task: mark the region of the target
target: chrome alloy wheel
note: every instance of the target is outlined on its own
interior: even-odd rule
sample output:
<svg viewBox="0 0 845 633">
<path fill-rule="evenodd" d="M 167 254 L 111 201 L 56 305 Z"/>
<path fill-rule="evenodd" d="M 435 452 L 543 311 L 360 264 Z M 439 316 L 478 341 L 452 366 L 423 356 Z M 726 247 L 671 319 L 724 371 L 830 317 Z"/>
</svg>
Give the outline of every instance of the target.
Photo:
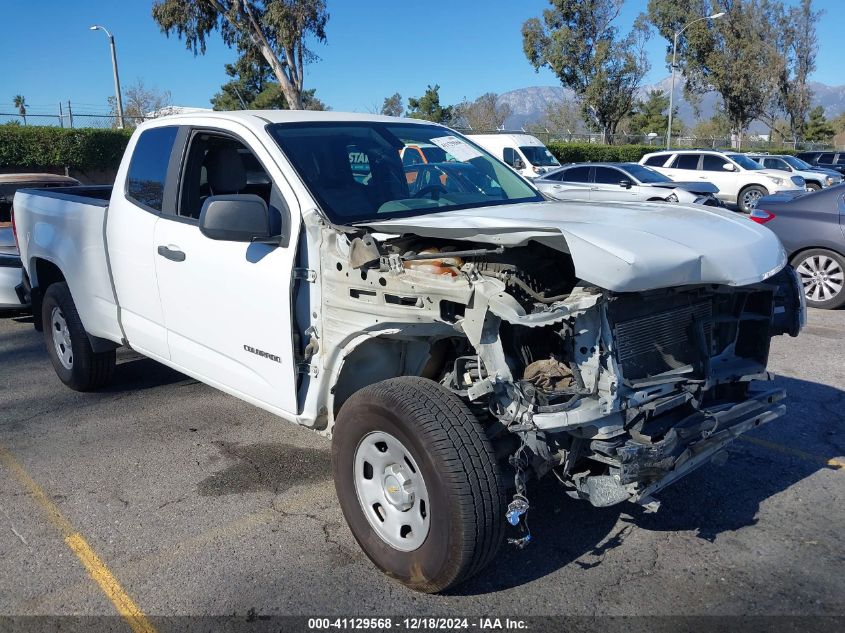
<svg viewBox="0 0 845 633">
<path fill-rule="evenodd" d="M 53 340 L 57 356 L 62 366 L 70 371 L 73 367 L 73 354 L 69 329 L 65 318 L 59 307 L 53 307 L 50 321 Z"/>
<path fill-rule="evenodd" d="M 755 208 L 760 199 L 764 196 L 759 190 L 755 189 L 751 189 L 743 194 L 742 200 L 743 206 L 747 209 L 751 209 Z"/>
<path fill-rule="evenodd" d="M 364 514 L 372 527 L 382 540 L 395 549 L 407 552 L 418 549 L 426 539 L 430 526 L 429 496 L 420 470 L 412 455 L 400 441 L 388 433 L 372 432 L 362 438 L 355 451 L 353 480 L 358 499 Z"/>
<path fill-rule="evenodd" d="M 809 300 L 822 302 L 832 300 L 842 291 L 845 280 L 845 273 L 837 261 L 827 255 L 813 255 L 803 260 L 796 268 L 804 287 L 805 295 Z"/>
</svg>

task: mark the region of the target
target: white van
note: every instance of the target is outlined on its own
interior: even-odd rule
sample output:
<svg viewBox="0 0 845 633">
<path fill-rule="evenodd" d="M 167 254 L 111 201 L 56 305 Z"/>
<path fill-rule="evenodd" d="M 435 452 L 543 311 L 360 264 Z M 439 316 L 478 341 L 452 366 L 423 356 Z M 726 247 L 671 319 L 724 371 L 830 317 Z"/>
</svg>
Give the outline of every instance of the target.
<svg viewBox="0 0 845 633">
<path fill-rule="evenodd" d="M 533 136 L 525 134 L 483 134 L 481 135 L 467 135 L 470 139 L 509 165 L 526 178 L 536 178 L 560 166 L 558 161 L 539 139 Z"/>
</svg>

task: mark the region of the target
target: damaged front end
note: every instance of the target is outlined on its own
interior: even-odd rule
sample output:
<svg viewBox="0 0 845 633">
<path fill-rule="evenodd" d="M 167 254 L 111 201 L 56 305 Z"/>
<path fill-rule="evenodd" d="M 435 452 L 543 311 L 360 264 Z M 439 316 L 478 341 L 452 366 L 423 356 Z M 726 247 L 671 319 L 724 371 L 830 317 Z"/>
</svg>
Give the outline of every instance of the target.
<svg viewBox="0 0 845 633">
<path fill-rule="evenodd" d="M 321 255 L 324 274 L 324 312 L 338 346 L 362 336 L 390 341 L 402 358 L 401 365 L 382 372 L 414 373 L 439 381 L 462 398 L 485 426 L 503 462 L 512 470 L 515 494 L 507 519 L 518 525 L 528 508 L 526 483 L 553 472 L 570 495 L 604 507 L 627 500 L 649 505 L 659 490 L 717 455 L 735 436 L 784 414 L 783 390 L 772 387 L 766 368 L 771 337 L 781 334 L 797 335 L 803 324 L 802 292 L 790 267 L 750 285 L 696 284 L 634 292 L 609 291 L 581 280 L 567 251 L 528 239 L 517 246 L 360 232 L 353 236 L 335 233 Z M 353 367 L 344 380 L 337 371 L 334 408 L 374 371 L 365 354 L 346 349 L 342 361 Z"/>
</svg>

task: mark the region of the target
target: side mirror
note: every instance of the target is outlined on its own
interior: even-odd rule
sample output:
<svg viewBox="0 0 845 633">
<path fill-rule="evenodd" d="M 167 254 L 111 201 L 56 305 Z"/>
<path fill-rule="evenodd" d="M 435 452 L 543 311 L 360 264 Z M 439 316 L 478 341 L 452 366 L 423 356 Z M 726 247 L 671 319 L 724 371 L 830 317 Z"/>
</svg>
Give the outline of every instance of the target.
<svg viewBox="0 0 845 633">
<path fill-rule="evenodd" d="M 631 189 L 632 185 L 631 181 L 623 179 L 619 181 L 619 186 L 626 189 Z"/>
<path fill-rule="evenodd" d="M 270 221 L 268 207 L 264 200 L 256 195 L 246 194 L 211 196 L 205 200 L 200 213 L 199 226 L 201 233 L 210 239 L 237 242 L 250 242 L 270 239 Z"/>
<path fill-rule="evenodd" d="M 735 171 L 735 166 L 731 163 L 724 163 L 722 166 L 723 170 L 731 172 Z"/>
<path fill-rule="evenodd" d="M 513 165 L 514 169 L 521 170 L 525 168 L 525 163 L 520 158 L 516 158 L 514 159 L 514 163 Z"/>
</svg>

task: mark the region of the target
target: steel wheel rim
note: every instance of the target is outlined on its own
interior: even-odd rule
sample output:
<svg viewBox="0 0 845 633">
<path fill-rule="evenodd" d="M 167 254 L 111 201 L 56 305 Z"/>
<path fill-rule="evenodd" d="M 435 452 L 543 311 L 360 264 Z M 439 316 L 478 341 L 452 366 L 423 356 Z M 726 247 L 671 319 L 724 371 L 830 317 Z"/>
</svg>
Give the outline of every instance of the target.
<svg viewBox="0 0 845 633">
<path fill-rule="evenodd" d="M 367 434 L 356 447 L 353 463 L 353 481 L 360 506 L 371 527 L 382 540 L 394 549 L 407 552 L 416 550 L 424 543 L 430 528 L 430 508 L 428 492 L 420 469 L 412 454 L 398 439 L 387 433 L 379 431 Z"/>
<path fill-rule="evenodd" d="M 763 197 L 761 192 L 757 190 L 751 190 L 746 192 L 743 196 L 743 202 L 746 208 L 750 209 L 755 207 L 759 200 Z"/>
<path fill-rule="evenodd" d="M 825 255 L 814 255 L 803 259 L 796 269 L 802 281 L 806 298 L 813 301 L 822 302 L 832 300 L 840 294 L 845 284 L 845 272 L 837 261 L 832 257 Z"/>
<path fill-rule="evenodd" d="M 69 329 L 64 315 L 59 307 L 53 307 L 51 314 L 51 329 L 53 341 L 57 356 L 62 366 L 66 369 L 71 370 L 73 366 L 73 353 Z"/>
</svg>

